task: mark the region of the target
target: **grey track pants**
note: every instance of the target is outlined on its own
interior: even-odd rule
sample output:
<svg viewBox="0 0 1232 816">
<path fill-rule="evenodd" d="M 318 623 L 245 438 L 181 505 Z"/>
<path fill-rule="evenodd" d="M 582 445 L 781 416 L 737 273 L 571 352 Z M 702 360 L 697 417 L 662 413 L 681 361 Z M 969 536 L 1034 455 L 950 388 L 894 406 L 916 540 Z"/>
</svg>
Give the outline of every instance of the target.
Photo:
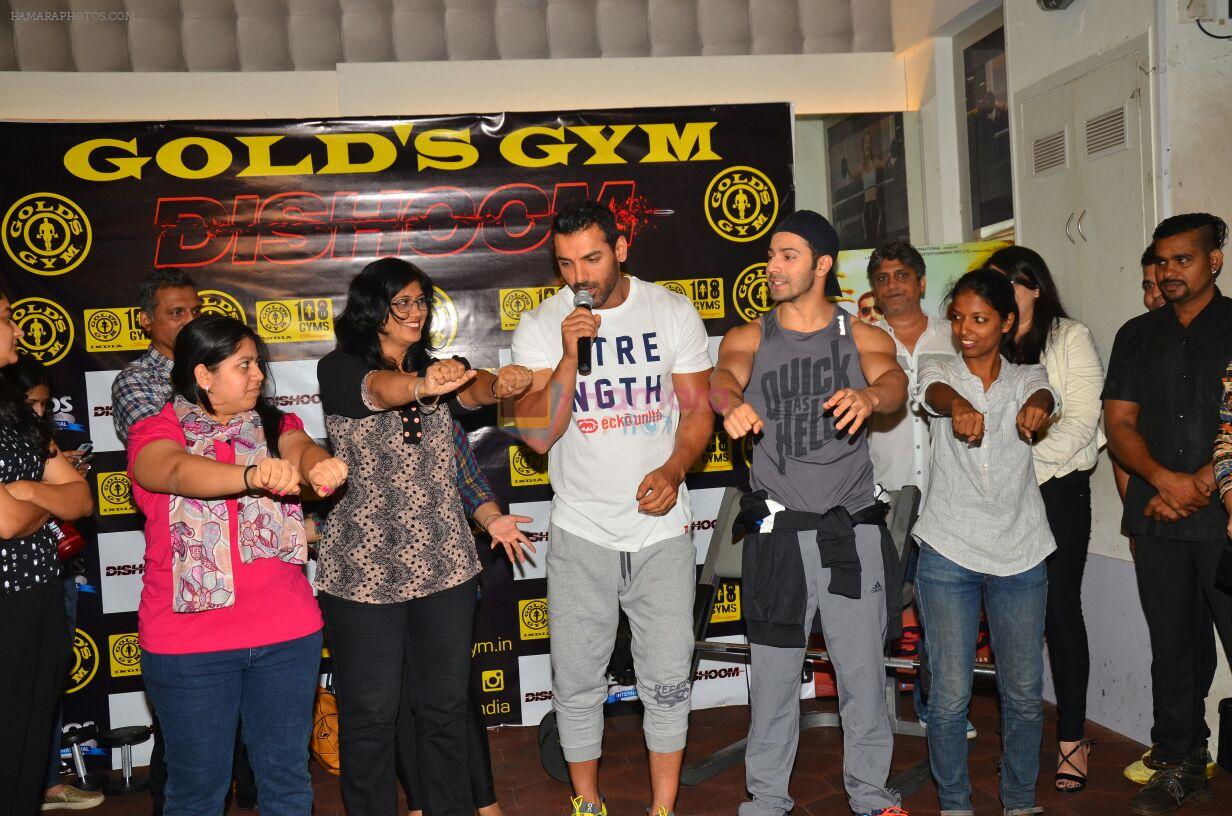
<svg viewBox="0 0 1232 816">
<path fill-rule="evenodd" d="M 624 609 L 631 626 L 638 695 L 643 704 L 645 741 L 650 752 L 669 753 L 685 748 L 691 698 L 692 618 L 695 587 L 695 551 L 690 534 L 658 542 L 635 553 L 618 552 L 592 543 L 552 525 L 546 567 L 553 696 L 561 745 L 568 762 L 582 762 L 600 758 L 603 732 L 603 707 L 608 691 L 606 671 L 614 645 L 620 608 Z"/>
<path fill-rule="evenodd" d="M 891 764 L 893 746 L 892 719 L 884 695 L 885 672 L 883 659 L 886 630 L 886 604 L 883 585 L 884 575 L 879 528 L 867 524 L 856 527 L 856 543 L 861 566 L 861 599 L 852 599 L 829 593 L 830 570 L 822 567 L 815 532 L 799 533 L 807 591 L 806 630 L 811 630 L 814 616 L 819 613 L 826 647 L 835 670 L 844 741 L 843 762 L 845 787 L 854 813 L 868 813 L 900 804 L 898 794 L 885 788 Z M 753 798 L 739 807 L 739 816 L 781 816 L 795 806 L 787 790 L 799 742 L 799 688 L 805 648 L 781 648 L 753 644 L 751 648 L 750 685 L 751 726 L 746 755 L 746 785 Z"/>
</svg>

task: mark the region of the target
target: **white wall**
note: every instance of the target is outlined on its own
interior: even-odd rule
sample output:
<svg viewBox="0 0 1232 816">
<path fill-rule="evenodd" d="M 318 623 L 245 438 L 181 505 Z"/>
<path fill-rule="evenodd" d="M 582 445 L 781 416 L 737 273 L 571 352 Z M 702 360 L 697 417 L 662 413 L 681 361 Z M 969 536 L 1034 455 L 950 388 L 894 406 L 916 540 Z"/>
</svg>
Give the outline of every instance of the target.
<svg viewBox="0 0 1232 816">
<path fill-rule="evenodd" d="M 1042 11 L 1035 0 L 1007 0 L 1004 4 L 1009 80 L 1012 92 L 1025 88 L 1067 66 L 1072 65 L 1140 35 L 1155 25 L 1155 0 L 1079 0 L 1063 11 Z M 1177 0 L 1159 0 L 1175 11 Z"/>
<path fill-rule="evenodd" d="M 826 119 L 819 116 L 797 116 L 795 124 L 795 156 L 794 177 L 796 188 L 796 209 L 811 209 L 821 213 L 830 213 L 830 202 L 827 159 L 825 141 Z"/>
<path fill-rule="evenodd" d="M 339 65 L 337 71 L 313 72 L 177 73 L 67 73 L 5 72 L 0 98 L 0 118 L 45 120 L 247 118 L 475 113 L 532 110 L 560 110 L 781 101 L 793 102 L 801 115 L 906 110 L 906 83 L 903 60 L 887 52 L 773 56 L 652 58 L 409 63 L 355 63 Z M 567 82 L 545 82 L 544 71 L 569 78 Z"/>
<path fill-rule="evenodd" d="M 1166 122 L 1168 142 L 1165 146 L 1169 167 L 1169 213 L 1208 211 L 1232 222 L 1232 186 L 1228 182 L 1232 166 L 1232 146 L 1228 128 L 1232 115 L 1232 41 L 1214 39 L 1205 35 L 1192 23 L 1181 24 L 1174 8 L 1169 10 L 1163 28 L 1164 53 L 1161 68 L 1161 81 L 1167 89 Z M 1207 29 L 1222 35 L 1232 34 L 1232 26 L 1221 27 L 1208 24 Z M 1232 285 L 1225 280 L 1222 287 L 1225 294 L 1232 294 Z"/>
<path fill-rule="evenodd" d="M 922 234 L 912 234 L 916 244 L 931 245 L 963 242 L 967 219 L 962 205 L 959 142 L 958 136 L 959 106 L 955 91 L 952 38 L 938 37 L 917 44 L 902 54 L 906 69 L 908 106 L 916 111 L 919 124 L 919 162 L 921 182 L 919 192 L 923 208 Z"/>
</svg>

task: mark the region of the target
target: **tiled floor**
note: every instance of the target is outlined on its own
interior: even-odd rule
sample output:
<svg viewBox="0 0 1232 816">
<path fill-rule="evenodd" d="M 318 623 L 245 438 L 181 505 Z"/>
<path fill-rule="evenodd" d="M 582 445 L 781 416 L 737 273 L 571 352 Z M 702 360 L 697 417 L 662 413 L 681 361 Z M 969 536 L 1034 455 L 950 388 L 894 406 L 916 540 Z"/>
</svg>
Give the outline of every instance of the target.
<svg viewBox="0 0 1232 816">
<path fill-rule="evenodd" d="M 1117 816 L 1127 813 L 1127 802 L 1138 787 L 1122 778 L 1121 769 L 1139 756 L 1143 747 L 1097 726 L 1089 726 L 1088 735 L 1100 739 L 1093 751 L 1089 788 L 1079 795 L 1063 795 L 1052 790 L 1051 771 L 1055 760 L 1051 726 L 1046 731 L 1038 802 L 1050 816 Z M 503 811 L 509 816 L 557 816 L 567 811 L 567 787 L 548 777 L 541 767 L 534 728 L 507 728 L 491 732 L 494 773 Z M 797 801 L 796 816 L 840 816 L 849 812 L 841 783 L 842 736 L 836 729 L 818 729 L 803 734 L 791 792 Z M 641 816 L 647 804 L 648 775 L 639 722 L 630 717 L 608 719 L 605 760 L 601 776 L 612 816 Z M 973 703 L 972 718 L 980 733 L 971 746 L 970 765 L 975 793 L 973 803 L 978 816 L 998 816 L 1001 812 L 997 798 L 999 748 L 996 705 L 991 693 L 980 693 Z M 742 766 L 736 766 L 700 785 L 683 788 L 677 810 L 681 816 L 733 816 L 739 803 L 746 799 Z M 687 763 L 747 734 L 747 707 L 700 711 L 693 715 Z M 315 768 L 316 816 L 344 816 L 337 779 Z M 1232 813 L 1232 776 L 1221 771 L 1214 781 L 1215 801 L 1202 806 L 1187 805 L 1181 813 L 1197 816 Z M 112 800 L 91 812 L 97 816 L 144 816 L 150 812 L 148 795 Z M 896 740 L 894 774 L 925 758 L 925 746 L 922 738 L 901 737 Z M 914 816 L 937 814 L 936 790 L 929 782 L 904 803 Z M 1046 715 L 1050 721 L 1054 713 L 1049 706 Z"/>
</svg>

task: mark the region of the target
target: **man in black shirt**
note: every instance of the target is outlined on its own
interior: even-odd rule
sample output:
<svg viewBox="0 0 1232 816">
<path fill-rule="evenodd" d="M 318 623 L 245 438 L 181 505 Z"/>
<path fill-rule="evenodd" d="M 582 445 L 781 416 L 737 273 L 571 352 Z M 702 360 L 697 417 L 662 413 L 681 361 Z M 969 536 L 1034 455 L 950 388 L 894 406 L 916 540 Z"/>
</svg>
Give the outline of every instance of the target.
<svg viewBox="0 0 1232 816">
<path fill-rule="evenodd" d="M 1209 687 L 1199 666 L 1197 602 L 1203 597 L 1225 644 L 1232 643 L 1232 596 L 1215 584 L 1214 577 L 1226 539 L 1227 515 L 1215 491 L 1212 457 L 1223 393 L 1222 376 L 1232 355 L 1232 299 L 1222 296 L 1214 282 L 1222 264 L 1227 225 L 1215 216 L 1195 212 L 1163 220 L 1153 235 L 1159 286 L 1168 305 L 1130 320 L 1117 332 L 1103 394 L 1107 434 L 1112 455 L 1130 474 L 1124 502 L 1123 529 L 1135 539 L 1135 564 L 1141 600 L 1151 639 L 1154 716 L 1150 765 L 1157 771 L 1145 788 L 1130 801 L 1134 814 L 1169 813 L 1191 798 L 1200 801 L 1210 796 L 1205 774 L 1207 729 L 1204 700 Z"/>
</svg>

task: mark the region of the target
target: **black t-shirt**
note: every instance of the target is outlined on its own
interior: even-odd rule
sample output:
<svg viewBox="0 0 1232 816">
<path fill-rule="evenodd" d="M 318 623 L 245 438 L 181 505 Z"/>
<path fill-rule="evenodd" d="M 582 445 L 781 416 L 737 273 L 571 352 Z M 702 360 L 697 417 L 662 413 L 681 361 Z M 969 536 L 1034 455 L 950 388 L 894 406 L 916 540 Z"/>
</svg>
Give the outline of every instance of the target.
<svg viewBox="0 0 1232 816">
<path fill-rule="evenodd" d="M 1152 456 L 1163 468 L 1192 474 L 1211 461 L 1224 393 L 1222 378 L 1232 355 L 1232 301 L 1216 290 L 1214 299 L 1184 328 L 1169 305 L 1127 321 L 1118 332 L 1112 350 L 1102 398 L 1139 404 L 1138 428 Z M 1141 478 L 1131 475 L 1124 504 L 1123 527 L 1131 535 L 1149 535 L 1184 540 L 1223 540 L 1226 535 L 1227 516 L 1216 491 L 1207 506 L 1179 522 L 1157 522 L 1143 515 L 1143 509 L 1157 491 Z"/>
</svg>

